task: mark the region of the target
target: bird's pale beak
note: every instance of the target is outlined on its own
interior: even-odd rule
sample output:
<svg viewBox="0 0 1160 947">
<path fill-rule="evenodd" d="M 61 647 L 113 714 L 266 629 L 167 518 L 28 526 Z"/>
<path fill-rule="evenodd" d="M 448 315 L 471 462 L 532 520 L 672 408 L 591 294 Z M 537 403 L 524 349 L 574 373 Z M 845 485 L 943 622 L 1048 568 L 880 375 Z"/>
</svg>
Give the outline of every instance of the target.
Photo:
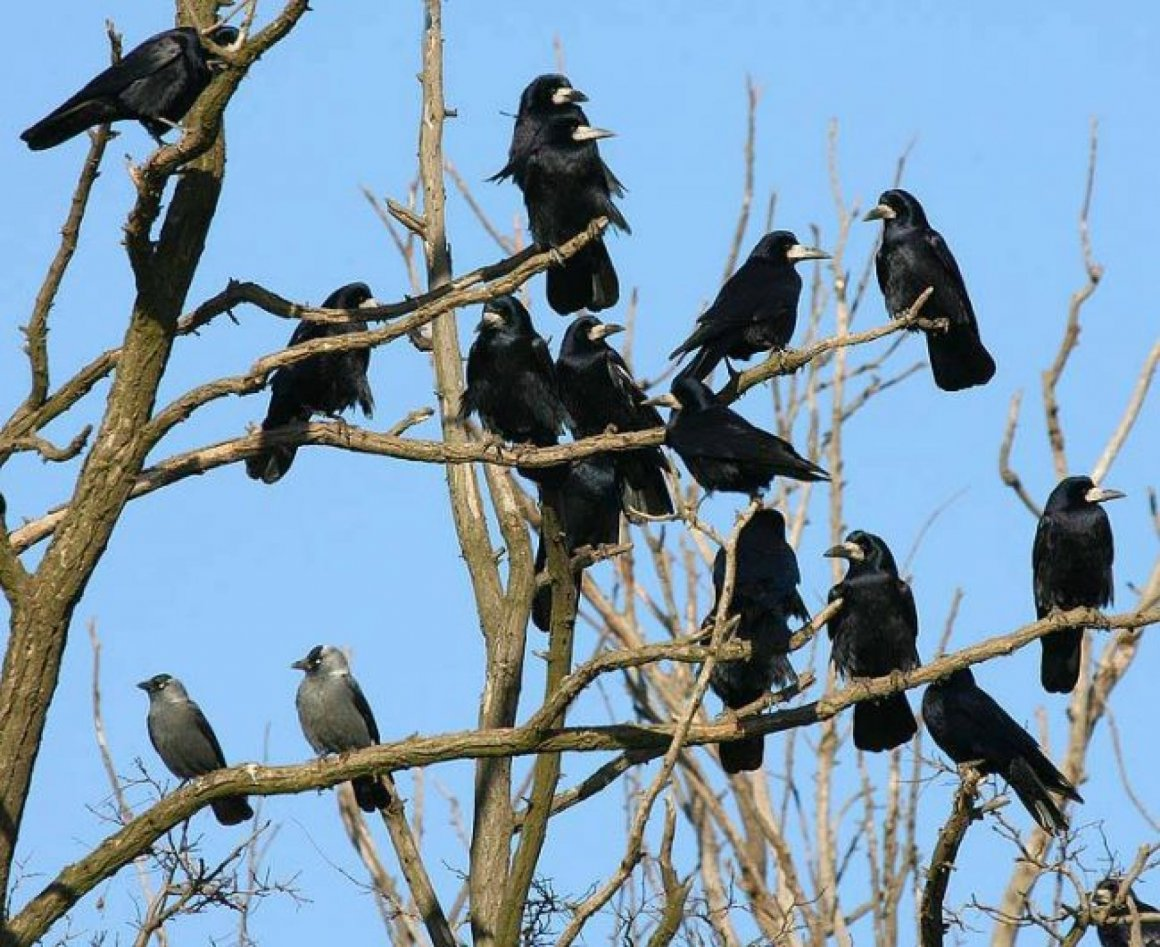
<svg viewBox="0 0 1160 947">
<path fill-rule="evenodd" d="M 895 218 L 898 214 L 892 208 L 885 204 L 878 204 L 863 216 L 863 221 L 869 221 L 891 219 Z"/>
<path fill-rule="evenodd" d="M 648 399 L 641 403 L 643 406 L 658 407 L 666 407 L 680 410 L 682 406 L 679 400 L 671 393 L 667 393 Z"/>
<path fill-rule="evenodd" d="M 602 323 L 592 327 L 587 334 L 590 341 L 596 341 L 601 340 L 609 336 L 620 332 L 625 331 L 625 327 L 618 324 L 606 323 Z"/>
<path fill-rule="evenodd" d="M 796 244 L 787 250 L 786 256 L 790 261 L 817 260 L 830 259 L 830 254 L 820 249 L 806 246 L 800 244 Z"/>
<path fill-rule="evenodd" d="M 845 542 L 828 549 L 823 553 L 823 557 L 832 558 L 841 558 L 853 562 L 860 561 L 865 558 L 865 554 L 861 548 L 856 544 L 852 542 Z"/>
<path fill-rule="evenodd" d="M 588 101 L 588 96 L 578 89 L 567 87 L 560 87 L 553 92 L 552 99 L 552 103 L 557 106 L 561 106 L 567 104 L 580 103 Z"/>
<path fill-rule="evenodd" d="M 289 667 L 293 669 L 304 671 L 308 670 L 308 660 L 304 658 L 294 662 Z"/>
<path fill-rule="evenodd" d="M 360 309 L 368 309 L 377 308 L 384 305 L 374 297 L 370 297 L 358 305 Z"/>
<path fill-rule="evenodd" d="M 581 125 L 573 129 L 572 138 L 575 142 L 583 142 L 597 140 L 616 136 L 615 132 L 585 125 Z"/>
<path fill-rule="evenodd" d="M 1117 490 L 1098 487 L 1093 487 L 1085 493 L 1085 500 L 1090 503 L 1100 503 L 1116 499 L 1126 497 L 1125 493 Z"/>
<path fill-rule="evenodd" d="M 503 325 L 504 321 L 502 314 L 493 310 L 485 310 L 476 331 L 480 331 L 485 327 L 491 327 L 495 328 Z"/>
</svg>

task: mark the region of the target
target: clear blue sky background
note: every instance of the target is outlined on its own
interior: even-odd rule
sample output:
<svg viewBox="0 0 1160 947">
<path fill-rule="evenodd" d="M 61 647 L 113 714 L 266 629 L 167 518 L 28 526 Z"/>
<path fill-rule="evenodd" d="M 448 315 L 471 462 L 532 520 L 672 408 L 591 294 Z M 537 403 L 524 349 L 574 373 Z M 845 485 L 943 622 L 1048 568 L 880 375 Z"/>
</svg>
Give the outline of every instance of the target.
<svg viewBox="0 0 1160 947">
<path fill-rule="evenodd" d="M 826 165 L 826 125 L 838 119 L 843 189 L 865 209 L 890 181 L 899 152 L 915 139 L 906 178 L 958 255 L 999 373 L 986 389 L 942 396 L 924 372 L 867 409 L 848 432 L 849 524 L 882 533 L 903 555 L 934 508 L 963 491 L 928 533 L 913 566 L 925 655 L 932 651 L 955 586 L 966 590 L 955 645 L 1013 628 L 1032 617 L 1029 558 L 1034 522 L 996 478 L 996 453 L 1011 393 L 1028 392 L 1014 462 L 1038 499 L 1054 486 L 1043 438 L 1037 379 L 1056 349 L 1069 294 L 1083 282 L 1076 226 L 1092 116 L 1100 118 L 1100 165 L 1091 223 L 1096 257 L 1108 267 L 1061 393 L 1073 468 L 1088 471 L 1113 428 L 1159 325 L 1152 277 L 1159 199 L 1156 175 L 1159 13 L 1154 4 L 867 3 L 455 3 L 445 10 L 449 154 L 501 227 L 524 213 L 516 188 L 482 183 L 504 163 L 518 93 L 533 75 L 554 69 L 553 36 L 563 40 L 569 75 L 591 98 L 591 120 L 620 133 L 602 151 L 630 191 L 622 206 L 634 232 L 609 241 L 624 286 L 640 288 L 637 371 L 653 377 L 718 286 L 740 194 L 747 73 L 760 85 L 758 199 L 777 191 L 777 223 L 805 235 L 816 222 L 828 247 L 835 229 Z M 105 714 L 121 772 L 138 756 L 160 774 L 144 729 L 146 699 L 132 684 L 162 670 L 181 676 L 214 723 L 230 760 L 260 759 L 267 730 L 269 760 L 287 763 L 308 756 L 292 709 L 297 676 L 287 665 L 319 641 L 347 645 L 386 739 L 471 727 L 481 682 L 481 643 L 437 468 L 306 449 L 285 481 L 268 489 L 227 468 L 131 504 L 79 609 L 21 840 L 27 880 L 16 905 L 108 830 L 89 810 L 108 795 L 92 738 L 85 620 L 97 620 L 104 643 Z M 319 3 L 291 37 L 256 66 L 228 112 L 228 181 L 190 305 L 220 290 L 228 278 L 253 279 L 294 300 L 320 302 L 336 285 L 362 278 L 386 301 L 408 292 L 404 268 L 358 187 L 402 198 L 415 169 L 420 3 Z M 130 46 L 171 23 L 165 5 L 67 0 L 51 9 L 18 3 L 9 11 L 0 130 L 0 319 L 0 405 L 15 406 L 27 385 L 19 334 L 55 244 L 85 148 L 83 140 L 32 155 L 16 136 L 108 61 L 102 20 L 112 16 Z M 119 230 L 133 195 L 120 156 L 142 160 L 152 143 L 139 127 L 122 126 L 95 191 L 81 247 L 52 315 L 54 381 L 121 340 L 132 290 Z M 361 874 L 325 794 L 271 800 L 266 813 L 282 825 L 269 857 L 275 876 L 295 875 L 310 904 L 274 900 L 261 906 L 253 930 L 269 944 L 324 941 L 338 918 L 377 938 L 374 903 L 341 873 Z M 1126 607 L 1157 555 L 1145 494 L 1156 478 L 1157 412 L 1151 402 L 1107 482 L 1130 493 L 1110 510 L 1117 536 L 1117 603 Z M 249 308 L 178 345 L 161 401 L 215 376 L 237 373 L 286 342 L 290 325 Z M 614 867 L 622 851 L 618 790 L 607 804 L 563 817 L 544 864 L 562 893 L 579 894 Z M 1098 870 L 1104 845 L 1125 861 L 1151 834 L 1127 804 L 1101 733 L 1078 822 L 1088 824 L 1086 864 Z M 1157 808 L 1155 746 L 1154 648 L 1147 646 L 1115 702 L 1130 769 L 1143 797 Z M 426 358 L 402 344 L 373 355 L 378 428 L 434 400 Z M 1023 722 L 1045 706 L 1054 749 L 1063 741 L 1064 704 L 1037 689 L 1038 647 L 984 668 L 980 680 Z M 465 864 L 431 780 L 466 795 L 472 770 L 464 764 L 430 772 L 426 845 L 442 892 L 450 899 Z M 73 472 L 19 458 L 0 473 L 12 523 L 64 499 Z M 266 409 L 262 396 L 216 403 L 167 439 L 157 457 L 239 434 Z M 948 901 L 993 896 L 1012 853 L 984 826 L 970 836 Z M 500 256 L 460 200 L 448 212 L 457 272 Z M 807 602 L 821 603 L 829 586 L 824 511 L 819 505 L 800 549 Z M 72 923 L 77 931 L 110 925 L 124 938 L 134 884 L 126 872 L 106 889 L 103 915 L 89 898 Z M 952 785 L 944 776 L 925 791 L 925 837 L 942 818 Z M 540 331 L 558 339 L 566 323 L 548 311 L 539 279 L 531 289 Z M 857 225 L 847 259 L 859 271 L 879 228 Z M 200 816 L 208 853 L 222 852 L 238 837 Z M 229 940 L 234 918 L 218 913 L 198 930 Z M 725 497 L 707 509 L 726 528 L 736 501 Z M 858 324 L 885 318 L 875 289 Z M 593 759 L 566 759 L 568 780 L 589 772 Z M 760 419 L 769 400 L 754 392 L 742 410 Z M 596 699 L 582 705 L 576 719 L 604 720 Z M 73 419 L 52 431 L 65 442 L 81 424 Z M 465 342 L 478 313 L 459 314 Z M 908 340 L 906 356 L 921 358 L 921 342 Z M 106 389 L 84 407 L 93 416 Z"/>
</svg>

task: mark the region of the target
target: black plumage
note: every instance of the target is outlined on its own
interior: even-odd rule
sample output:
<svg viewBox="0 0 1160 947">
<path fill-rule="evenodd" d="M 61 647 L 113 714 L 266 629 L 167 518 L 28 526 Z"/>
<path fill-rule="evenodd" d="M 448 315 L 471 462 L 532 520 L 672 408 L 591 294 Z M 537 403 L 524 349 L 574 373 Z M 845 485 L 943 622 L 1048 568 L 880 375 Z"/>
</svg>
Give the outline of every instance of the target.
<svg viewBox="0 0 1160 947">
<path fill-rule="evenodd" d="M 163 31 L 146 40 L 97 76 L 50 114 L 23 132 L 20 136 L 32 150 L 42 150 L 56 146 L 93 126 L 121 120 L 138 120 L 157 139 L 181 120 L 208 85 L 219 62 L 202 44 L 198 31 L 190 26 Z M 221 47 L 236 43 L 239 33 L 234 27 L 220 26 L 210 33 L 211 40 Z"/>
<path fill-rule="evenodd" d="M 460 419 L 465 420 L 473 413 L 477 413 L 484 428 L 510 442 L 546 447 L 557 444 L 560 436 L 572 422 L 560 396 L 556 367 L 545 340 L 536 332 L 527 309 L 513 296 L 502 296 L 485 304 L 476 339 L 469 350 L 466 372 L 467 383 L 460 409 Z M 542 483 L 563 474 L 557 467 L 519 469 L 522 474 Z"/>
<path fill-rule="evenodd" d="M 646 396 L 637 385 L 621 355 L 607 343 L 606 337 L 622 330 L 622 326 L 602 323 L 595 316 L 585 315 L 572 320 L 563 338 L 556 364 L 561 397 L 574 423 L 576 437 L 588 437 L 601 434 L 611 427 L 620 432 L 645 430 L 662 427 L 663 422 L 657 409 L 645 403 Z M 653 516 L 673 515 L 674 508 L 665 474 L 667 464 L 660 448 L 645 448 L 640 450 L 617 452 L 613 455 L 624 487 L 625 512 L 630 515 L 637 511 Z"/>
<path fill-rule="evenodd" d="M 907 191 L 896 189 L 883 192 L 878 203 L 866 216 L 866 220 L 883 219 L 884 225 L 883 238 L 876 256 L 876 272 L 889 315 L 898 317 L 913 305 L 925 289 L 933 286 L 933 293 L 922 308 L 922 317 L 929 319 L 944 318 L 950 323 L 946 330 L 925 330 L 931 368 L 936 385 L 944 391 L 956 391 L 988 383 L 995 373 L 995 363 L 981 339 L 975 314 L 959 267 L 943 237 L 930 226 L 921 204 Z"/>
<path fill-rule="evenodd" d="M 618 542 L 620 534 L 621 479 L 612 456 L 606 454 L 589 457 L 573 463 L 558 488 L 554 501 L 564 534 L 564 545 L 570 556 L 584 546 L 594 547 Z M 533 598 L 532 617 L 536 627 L 544 631 L 550 630 L 553 587 L 549 584 L 538 588 Z M 547 551 L 542 534 L 538 542 L 535 560 L 535 570 L 538 575 L 547 565 Z M 578 589 L 581 577 L 578 572 L 574 577 Z"/>
<path fill-rule="evenodd" d="M 1002 775 L 1040 827 L 1049 832 L 1066 832 L 1068 822 L 1051 794 L 1055 793 L 1077 802 L 1083 801 L 1073 785 L 1056 768 L 1044 754 L 1034 739 L 988 694 L 977 685 L 970 669 L 961 669 L 930 685 L 925 692 L 922 706 L 924 722 L 933 740 L 955 763 L 974 763 L 981 773 Z"/>
<path fill-rule="evenodd" d="M 588 119 L 579 103 L 588 101 L 588 96 L 573 86 L 568 78 L 560 74 L 547 74 L 536 77 L 522 92 L 514 126 L 507 165 L 487 180 L 496 181 L 511 177 L 522 190 L 524 183 L 528 161 L 536 146 L 544 123 L 554 115 L 566 114 L 575 116 L 582 125 L 588 125 Z M 598 155 L 599 163 L 610 192 L 617 196 L 623 196 L 624 187 Z"/>
<path fill-rule="evenodd" d="M 374 402 L 367 376 L 370 359 L 369 348 L 341 352 L 318 354 L 276 370 L 271 381 L 271 397 L 267 414 L 262 424 L 262 431 L 271 431 L 291 424 L 308 422 L 315 413 L 333 417 L 357 404 L 368 418 L 373 415 Z M 248 477 L 271 484 L 279 480 L 291 468 L 298 447 L 291 445 L 280 445 L 271 447 L 245 461 Z M 367 330 L 367 322 L 354 320 L 346 323 L 321 323 L 299 322 L 288 343 L 291 347 L 317 339 L 330 338 Z M 351 309 L 378 305 L 366 283 L 354 282 L 335 290 L 324 302 L 322 308 Z"/>
<path fill-rule="evenodd" d="M 801 577 L 794 549 L 786 542 L 784 517 L 775 509 L 758 510 L 738 535 L 735 557 L 735 578 L 728 616 L 739 616 L 735 637 L 751 643 L 752 653 L 747 660 L 717 663 L 711 672 L 710 686 L 727 708 L 740 709 L 766 695 L 774 684 L 783 687 L 792 685 L 798 678 L 787 656 L 792 635 L 787 621 L 792 617 L 805 623 L 810 617 L 797 589 Z M 758 770 L 763 762 L 764 736 L 757 736 L 719 744 L 719 754 L 725 773 Z M 726 576 L 726 555 L 723 547 L 716 555 L 712 574 L 716 600 L 703 625 L 711 625 L 717 613 Z"/>
<path fill-rule="evenodd" d="M 556 247 L 577 235 L 598 217 L 607 217 L 612 225 L 626 232 L 631 228 L 611 199 L 616 182 L 601 159 L 596 142 L 614 133 L 589 126 L 578 108 L 554 112 L 534 124 L 520 183 L 533 237 L 541 248 Z M 598 237 L 564 263 L 547 271 L 547 298 L 554 311 L 566 315 L 583 308 L 598 311 L 614 306 L 619 298 L 618 278 L 603 239 Z"/>
<path fill-rule="evenodd" d="M 900 576 L 891 550 L 879 536 L 860 530 L 849 533 L 843 543 L 825 551 L 824 556 L 847 559 L 849 568 L 841 581 L 830 589 L 828 601 L 843 599 L 842 607 L 827 623 L 832 645 L 831 660 L 838 671 L 847 678 L 876 678 L 919 667 L 920 661 L 916 648 L 918 616 L 910 586 Z M 853 740 L 858 749 L 875 752 L 892 749 L 910 740 L 918 729 L 905 692 L 898 692 L 880 698 L 858 702 L 854 708 Z"/>
<path fill-rule="evenodd" d="M 224 755 L 216 735 L 198 704 L 191 699 L 180 681 L 167 674 L 158 674 L 136 685 L 148 694 L 150 702 L 147 718 L 147 728 L 151 742 L 166 767 L 179 779 L 191 779 L 226 767 Z M 215 799 L 210 804 L 218 823 L 229 826 L 248 820 L 254 815 L 245 795 Z"/>
<path fill-rule="evenodd" d="M 1109 518 L 1100 504 L 1123 496 L 1122 492 L 1098 488 L 1086 475 L 1064 478 L 1051 493 L 1037 527 L 1033 549 L 1034 593 L 1037 617 L 1042 619 L 1053 611 L 1084 607 L 1100 608 L 1113 602 L 1114 543 Z M 1069 693 L 1074 689 L 1079 676 L 1083 635 L 1083 629 L 1064 629 L 1042 637 L 1041 683 L 1049 693 Z"/>
<path fill-rule="evenodd" d="M 1121 905 L 1111 910 L 1105 920 L 1095 925 L 1101 947 L 1134 947 L 1138 943 L 1144 947 L 1160 947 L 1160 909 L 1138 898 L 1130 886 Z M 1114 875 L 1101 881 L 1091 896 L 1095 906 L 1106 908 L 1114 902 L 1123 879 Z M 1133 932 L 1138 927 L 1139 941 L 1133 941 Z M 1152 915 L 1151 919 L 1145 920 L 1143 915 Z M 1133 908 L 1138 920 L 1133 921 Z"/>
<path fill-rule="evenodd" d="M 304 657 L 290 666 L 305 673 L 296 693 L 296 707 L 303 732 L 314 751 L 320 755 L 343 753 L 371 746 L 380 743 L 379 731 L 370 707 L 356 679 L 352 676 L 347 658 L 340 649 L 331 646 L 318 645 Z M 372 774 L 351 780 L 357 803 L 363 811 L 373 812 L 389 804 L 390 796 L 386 787 Z"/>
<path fill-rule="evenodd" d="M 753 425 L 725 405 L 719 403 L 709 388 L 695 377 L 685 375 L 674 379 L 672 393 L 681 407 L 671 415 L 666 427 L 666 444 L 679 455 L 693 477 L 706 490 L 756 494 L 767 488 L 775 475 L 806 481 L 829 480 L 829 473 L 798 454 L 790 443 Z"/>
<path fill-rule="evenodd" d="M 681 372 L 704 380 L 724 357 L 746 360 L 761 352 L 784 349 L 792 337 L 796 324 L 802 280 L 795 268 L 796 263 L 805 260 L 830 258 L 824 251 L 801 245 L 793 233 L 779 230 L 765 235 L 738 270 L 725 282 L 714 301 L 697 320 L 694 332 L 669 356 L 676 359 L 695 350 L 696 356 Z"/>
</svg>

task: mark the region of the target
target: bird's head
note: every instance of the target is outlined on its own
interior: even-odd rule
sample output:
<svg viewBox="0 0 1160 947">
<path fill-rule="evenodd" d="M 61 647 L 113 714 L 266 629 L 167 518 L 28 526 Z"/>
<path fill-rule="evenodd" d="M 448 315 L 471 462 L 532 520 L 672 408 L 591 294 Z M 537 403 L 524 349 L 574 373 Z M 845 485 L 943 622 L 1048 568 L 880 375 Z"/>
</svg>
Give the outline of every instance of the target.
<svg viewBox="0 0 1160 947">
<path fill-rule="evenodd" d="M 234 47 L 239 41 L 240 33 L 237 28 L 227 25 L 220 25 L 211 29 L 202 35 L 217 46 L 227 48 Z M 222 59 L 206 49 L 206 59 L 212 71 L 218 71 L 225 66 Z"/>
<path fill-rule="evenodd" d="M 711 389 L 702 381 L 692 376 L 677 376 L 671 387 L 671 393 L 682 410 L 701 410 L 716 404 L 716 399 Z"/>
<path fill-rule="evenodd" d="M 830 255 L 822 250 L 801 244 L 791 231 L 778 230 L 766 234 L 758 243 L 751 254 L 753 258 L 764 259 L 777 263 L 788 263 L 793 264 L 807 260 L 829 259 Z"/>
<path fill-rule="evenodd" d="M 345 655 L 340 649 L 329 645 L 317 645 L 310 650 L 305 657 L 293 663 L 291 668 L 303 671 L 308 675 L 320 674 L 343 673 L 349 673 L 349 664 Z"/>
<path fill-rule="evenodd" d="M 1063 479 L 1053 490 L 1046 505 L 1045 512 L 1057 512 L 1069 509 L 1074 510 L 1124 497 L 1124 493 L 1117 490 L 1099 487 L 1088 476 L 1074 476 Z"/>
<path fill-rule="evenodd" d="M 480 321 L 476 329 L 479 334 L 486 335 L 501 333 L 510 333 L 516 335 L 531 335 L 534 331 L 529 312 L 514 296 L 504 295 L 485 303 Z"/>
<path fill-rule="evenodd" d="M 588 97 L 581 91 L 574 88 L 566 76 L 559 74 L 545 74 L 533 79 L 521 94 L 519 109 L 521 115 L 532 113 L 546 113 L 558 108 L 588 101 Z"/>
<path fill-rule="evenodd" d="M 148 693 L 151 699 L 155 697 L 176 700 L 188 699 L 185 690 L 179 680 L 166 673 L 160 673 L 144 681 L 139 682 L 136 686 Z"/>
<path fill-rule="evenodd" d="M 608 336 L 624 331 L 624 326 L 612 323 L 605 323 L 594 316 L 587 314 L 573 320 L 566 331 L 561 344 L 561 354 L 569 351 L 574 352 L 596 349 L 606 345 L 606 340 Z"/>
<path fill-rule="evenodd" d="M 904 225 L 927 226 L 927 219 L 922 206 L 913 195 L 903 189 L 891 189 L 882 193 L 877 204 L 863 217 L 864 221 L 883 220 L 889 225 L 891 221 Z"/>
<path fill-rule="evenodd" d="M 347 309 L 378 307 L 380 303 L 375 299 L 368 285 L 363 282 L 353 282 L 340 287 L 330 294 L 322 304 L 322 308 Z"/>
<path fill-rule="evenodd" d="M 822 555 L 831 558 L 844 558 L 853 565 L 863 564 L 872 569 L 879 569 L 898 575 L 897 565 L 889 548 L 881 537 L 862 530 L 854 530 L 847 535 L 843 543 L 830 548 Z"/>
<path fill-rule="evenodd" d="M 1092 893 L 1091 898 L 1094 907 L 1106 909 L 1114 903 L 1124 880 L 1123 876 L 1112 874 L 1100 881 Z M 1121 904 L 1125 910 L 1132 904 L 1136 902 L 1135 892 L 1129 887 Z"/>
</svg>

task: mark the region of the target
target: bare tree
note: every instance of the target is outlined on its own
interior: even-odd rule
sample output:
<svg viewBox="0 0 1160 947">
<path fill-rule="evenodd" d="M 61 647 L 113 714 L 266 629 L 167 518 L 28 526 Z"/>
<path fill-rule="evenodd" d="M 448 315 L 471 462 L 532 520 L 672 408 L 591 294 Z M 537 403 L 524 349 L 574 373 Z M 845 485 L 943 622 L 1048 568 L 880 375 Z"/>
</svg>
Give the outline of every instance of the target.
<svg viewBox="0 0 1160 947">
<path fill-rule="evenodd" d="M 969 769 L 938 837 L 924 835 L 919 803 L 931 772 L 921 734 L 909 755 L 895 750 L 880 766 L 852 748 L 842 712 L 857 702 L 917 687 L 957 670 L 1013 652 L 1060 628 L 1108 629 L 1071 698 L 1062 770 L 1077 785 L 1084 779 L 1093 736 L 1109 716 L 1114 690 L 1132 668 L 1147 627 L 1160 621 L 1160 556 L 1130 608 L 1112 615 L 1076 608 L 949 651 L 961 595 L 949 601 L 938 655 L 918 670 L 838 686 L 817 633 L 842 602 L 825 607 L 794 635 L 799 685 L 717 718 L 704 705 L 711 669 L 749 654 L 728 618 L 737 535 L 757 506 L 746 506 L 726 536 L 698 517 L 699 487 L 680 482 L 678 523 L 641 523 L 616 545 L 569 555 L 550 507 L 541 510 L 512 473 L 606 452 L 660 445 L 664 430 L 605 434 L 553 448 L 494 445 L 457 417 L 464 384 L 457 312 L 521 287 L 602 234 L 603 218 L 561 246 L 544 250 L 489 220 L 444 150 L 443 30 L 441 0 L 424 0 L 417 182 L 406 199 L 380 202 L 368 191 L 410 276 L 412 295 L 367 311 L 326 310 L 298 304 L 257 283 L 236 281 L 193 305 L 188 295 L 217 207 L 226 166 L 222 118 L 253 63 L 276 48 L 307 12 L 306 0 L 291 0 L 260 28 L 252 4 L 243 9 L 243 38 L 173 140 L 130 171 L 136 193 L 123 236 L 135 286 L 122 343 L 54 385 L 47 346 L 52 307 L 73 254 L 111 132 L 95 130 L 60 240 L 25 328 L 29 392 L 0 428 L 0 465 L 25 452 L 55 464 L 80 459 L 68 502 L 18 526 L 0 522 L 0 582 L 10 607 L 10 631 L 0 683 L 0 755 L 8 764 L 0 790 L 0 888 L 10 896 L 23 818 L 76 607 L 129 502 L 279 445 L 315 446 L 443 467 L 452 519 L 479 620 L 486 665 L 475 730 L 415 736 L 341 756 L 297 765 L 241 765 L 192 781 L 137 813 L 128 806 L 101 724 L 98 677 L 94 674 L 94 723 L 114 797 L 116 826 L 104 840 L 19 903 L 6 903 L 0 944 L 27 945 L 43 939 L 79 901 L 131 863 L 151 860 L 162 881 L 156 890 L 143 872 L 137 942 L 166 942 L 166 926 L 180 914 L 220 906 L 240 910 L 239 942 L 254 936 L 246 911 L 251 899 L 294 887 L 265 877 L 261 826 L 219 866 L 201 864 L 188 819 L 215 799 L 242 792 L 262 796 L 301 793 L 377 773 L 393 791 L 382 818 L 393 855 L 388 859 L 347 791 L 339 793 L 340 824 L 362 863 L 392 944 L 568 945 L 604 929 L 625 942 L 820 945 L 826 943 L 941 944 L 949 926 L 989 920 L 994 944 L 1007 945 L 1029 924 L 1073 944 L 1096 915 L 1075 860 L 1085 828 L 1060 841 L 1038 830 L 1022 836 Z M 811 520 L 825 519 L 832 543 L 848 529 L 846 435 L 872 405 L 922 368 L 905 360 L 904 330 L 943 328 L 923 315 L 924 292 L 901 319 L 866 326 L 872 260 L 850 261 L 848 237 L 860 208 L 843 195 L 835 123 L 828 148 L 835 227 L 826 235 L 833 262 L 814 276 L 800 346 L 771 356 L 731 379 L 720 395 L 730 400 L 768 390 L 777 429 L 834 476 L 823 498 L 816 484 L 779 484 L 767 501 L 784 511 L 794 546 Z M 440 438 L 423 440 L 406 433 L 433 412 L 419 408 L 382 432 L 342 423 L 314 423 L 238 437 L 146 461 L 173 430 L 219 399 L 261 391 L 273 371 L 319 353 L 381 347 L 401 340 L 429 355 Z M 241 305 L 284 319 L 324 323 L 370 320 L 371 329 L 287 348 L 261 358 L 244 374 L 217 378 L 158 403 L 174 345 Z M 555 815 L 623 788 L 620 857 L 587 893 L 557 892 L 547 851 Z M 450 803 L 468 867 L 456 899 L 441 901 L 447 869 L 425 860 L 420 793 L 404 801 L 393 775 L 466 759 L 476 766 L 472 798 Z M 1049 458 L 1057 477 L 1070 471 L 1058 390 L 1078 338 L 1082 310 L 1102 278 L 1087 232 L 1097 144 L 1095 131 L 1080 225 L 1086 282 L 1071 300 L 1059 351 L 1042 379 Z M 1011 879 L 999 904 L 973 903 L 951 872 L 970 827 L 986 819 L 1008 828 Z M 503 255 L 495 264 L 455 275 L 444 216 L 449 178 Z M 762 773 L 724 777 L 702 746 L 775 732 L 780 760 Z M 542 697 L 530 695 L 526 629 L 534 589 L 546 581 L 554 588 Z M 1157 341 L 1091 475 L 1101 479 L 1131 436 L 1160 357 Z M 742 203 L 725 268 L 731 273 L 752 222 L 758 88 L 749 83 Z M 1015 396 L 1000 451 L 1000 476 L 1031 514 L 1039 510 L 1011 462 L 1022 402 Z M 98 424 L 57 446 L 44 430 L 74 418 L 104 380 L 110 383 Z M 706 573 L 718 546 L 726 550 L 726 577 L 718 610 L 704 626 Z M 218 13 L 214 0 L 177 0 L 178 22 L 206 29 Z M 571 709 L 582 695 L 604 694 L 612 722 L 576 721 Z M 577 595 L 573 567 L 610 560 L 611 584 L 585 576 Z M 539 527 L 548 542 L 547 574 L 535 574 L 531 530 Z M 563 757 L 581 768 L 593 752 L 611 755 L 565 785 Z M 595 633 L 593 654 L 577 659 L 577 625 Z M 1131 878 L 1150 866 L 1155 846 L 1137 855 Z M 514 762 L 531 759 L 528 781 L 520 786 Z"/>
</svg>

